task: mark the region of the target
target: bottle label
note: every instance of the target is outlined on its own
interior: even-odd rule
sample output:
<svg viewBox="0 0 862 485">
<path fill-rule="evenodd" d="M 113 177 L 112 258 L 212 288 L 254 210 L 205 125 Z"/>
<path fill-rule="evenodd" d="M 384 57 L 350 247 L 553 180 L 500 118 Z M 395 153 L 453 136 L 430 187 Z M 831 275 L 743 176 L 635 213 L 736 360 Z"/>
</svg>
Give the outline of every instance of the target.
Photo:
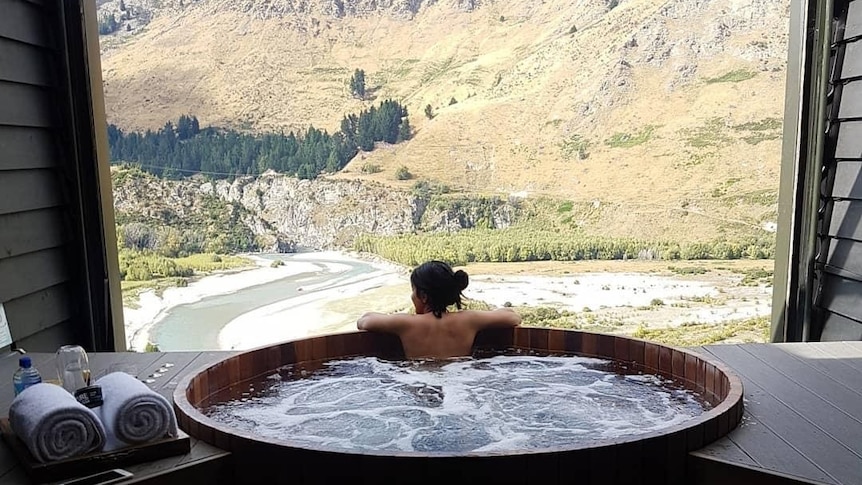
<svg viewBox="0 0 862 485">
<path fill-rule="evenodd" d="M 16 397 L 20 393 L 25 389 L 34 385 L 38 384 L 42 382 L 41 376 L 37 374 L 35 375 L 26 375 L 22 377 L 20 381 L 13 380 L 14 389 Z"/>
</svg>

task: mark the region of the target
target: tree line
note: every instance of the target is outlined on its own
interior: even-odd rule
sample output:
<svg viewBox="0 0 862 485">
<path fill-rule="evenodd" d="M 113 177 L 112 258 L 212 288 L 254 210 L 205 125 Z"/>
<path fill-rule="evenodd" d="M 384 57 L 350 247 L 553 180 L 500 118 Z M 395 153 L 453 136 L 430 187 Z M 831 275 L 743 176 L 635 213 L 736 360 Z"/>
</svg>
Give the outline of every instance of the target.
<svg viewBox="0 0 862 485">
<path fill-rule="evenodd" d="M 361 235 L 354 240 L 354 247 L 357 251 L 373 253 L 389 260 L 409 266 L 414 266 L 430 259 L 438 259 L 459 265 L 476 262 L 564 261 L 641 259 L 652 260 L 751 259 L 774 259 L 775 243 L 773 238 L 753 238 L 734 241 L 719 240 L 708 242 L 680 243 L 591 236 L 535 230 L 513 227 L 506 229 L 472 229 L 449 233 L 406 234 L 394 236 Z"/>
<path fill-rule="evenodd" d="M 394 100 L 387 100 L 356 115 L 345 116 L 341 124 L 341 130 L 333 134 L 313 127 L 298 133 L 272 133 L 256 135 L 212 127 L 202 128 L 196 116 L 181 116 L 176 123 L 169 121 L 158 131 L 126 132 L 111 123 L 107 129 L 112 162 L 132 162 L 154 175 L 170 178 L 177 178 L 202 173 L 218 178 L 260 174 L 268 170 L 272 170 L 305 179 L 312 179 L 325 172 L 333 173 L 342 169 L 360 150 L 373 151 L 375 142 L 395 143 L 411 138 L 411 129 L 406 108 Z"/>
</svg>

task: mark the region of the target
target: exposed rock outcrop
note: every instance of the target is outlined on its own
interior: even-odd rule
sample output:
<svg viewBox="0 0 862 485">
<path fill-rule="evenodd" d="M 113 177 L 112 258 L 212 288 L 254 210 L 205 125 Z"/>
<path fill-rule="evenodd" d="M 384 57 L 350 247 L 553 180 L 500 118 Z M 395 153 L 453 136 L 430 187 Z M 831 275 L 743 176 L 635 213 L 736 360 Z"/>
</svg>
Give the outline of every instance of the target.
<svg viewBox="0 0 862 485">
<path fill-rule="evenodd" d="M 206 213 L 207 201 L 214 197 L 227 203 L 229 208 L 242 208 L 240 222 L 250 228 L 262 243 L 262 250 L 277 252 L 291 252 L 297 249 L 326 249 L 350 247 L 357 236 L 364 233 L 379 235 L 395 235 L 419 230 L 451 232 L 474 227 L 504 228 L 512 224 L 516 216 L 516 207 L 508 201 L 492 197 L 435 197 L 433 201 L 380 184 L 351 180 L 303 180 L 272 173 L 256 177 L 211 181 L 199 178 L 178 181 L 161 179 L 135 171 L 117 171 L 115 175 L 115 205 L 121 224 L 125 219 L 170 221 L 199 217 Z"/>
</svg>

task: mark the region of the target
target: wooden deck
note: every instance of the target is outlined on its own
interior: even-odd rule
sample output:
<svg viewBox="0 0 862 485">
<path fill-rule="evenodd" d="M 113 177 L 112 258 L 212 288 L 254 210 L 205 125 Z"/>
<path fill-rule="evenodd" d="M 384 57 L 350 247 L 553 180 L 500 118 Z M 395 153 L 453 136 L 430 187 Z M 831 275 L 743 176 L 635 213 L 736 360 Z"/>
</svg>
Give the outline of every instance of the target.
<svg viewBox="0 0 862 485">
<path fill-rule="evenodd" d="M 145 380 L 165 364 L 173 364 L 167 372 L 149 384 L 155 390 L 169 399 L 181 378 L 233 353 L 231 352 L 123 353 L 101 353 L 89 355 L 92 377 L 97 378 L 109 372 L 117 370 L 134 374 Z M 226 480 L 231 474 L 230 453 L 193 438 L 190 454 L 168 458 L 145 464 L 130 466 L 123 468 L 134 474 L 134 479 L 122 483 L 174 483 L 186 485 L 193 483 L 230 483 Z M 19 353 L 5 355 L 0 360 L 0 376 L 5 376 L 0 387 L 0 415 L 6 416 L 14 394 L 11 378 L 18 365 Z M 3 442 L 0 446 L 0 484 L 26 484 L 30 482 L 7 446 Z M 55 354 L 33 353 L 29 355 L 45 379 L 53 378 Z"/>
<path fill-rule="evenodd" d="M 837 342 L 833 343 L 718 345 L 695 349 L 725 362 L 742 378 L 745 389 L 745 413 L 742 424 L 728 436 L 705 448 L 690 454 L 689 471 L 693 483 L 711 484 L 716 483 L 810 483 L 842 485 L 862 485 L 862 342 Z"/>
<path fill-rule="evenodd" d="M 837 485 L 862 485 L 862 341 L 845 343 L 716 345 L 694 349 L 726 363 L 739 374 L 745 384 L 746 412 L 742 424 L 728 436 L 705 448 L 690 454 L 686 483 L 707 485 L 725 483 L 737 485 L 811 483 Z M 168 398 L 182 377 L 232 353 L 229 352 L 182 352 L 178 353 L 117 353 L 91 354 L 90 359 L 93 374 L 96 378 L 112 370 L 131 372 L 145 379 L 166 363 L 174 364 L 169 371 L 149 385 Z M 194 439 L 190 454 L 126 468 L 136 475 L 131 483 L 229 483 L 233 465 L 229 453 Z M 0 405 L 4 416 L 13 396 L 11 377 L 17 367 L 17 353 L 0 357 L 0 376 L 7 375 L 0 388 Z M 4 443 L 0 448 L 0 484 L 29 484 Z M 47 374 L 54 369 L 54 354 L 29 354 L 37 367 Z"/>
</svg>

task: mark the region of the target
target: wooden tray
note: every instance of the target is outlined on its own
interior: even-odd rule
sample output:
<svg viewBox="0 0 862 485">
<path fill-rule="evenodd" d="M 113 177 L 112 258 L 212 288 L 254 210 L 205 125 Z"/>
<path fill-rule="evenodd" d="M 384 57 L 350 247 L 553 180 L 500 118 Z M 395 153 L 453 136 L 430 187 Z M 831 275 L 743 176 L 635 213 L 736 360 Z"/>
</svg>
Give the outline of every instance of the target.
<svg viewBox="0 0 862 485">
<path fill-rule="evenodd" d="M 177 438 L 167 439 L 129 447 L 109 452 L 92 453 L 74 458 L 48 463 L 38 462 L 32 455 L 26 446 L 14 433 L 7 418 L 1 418 L 0 423 L 0 430 L 4 439 L 18 459 L 20 464 L 28 476 L 35 482 L 47 482 L 60 480 L 65 478 L 90 475 L 101 471 L 188 453 L 191 449 L 189 436 L 179 429 Z"/>
</svg>

